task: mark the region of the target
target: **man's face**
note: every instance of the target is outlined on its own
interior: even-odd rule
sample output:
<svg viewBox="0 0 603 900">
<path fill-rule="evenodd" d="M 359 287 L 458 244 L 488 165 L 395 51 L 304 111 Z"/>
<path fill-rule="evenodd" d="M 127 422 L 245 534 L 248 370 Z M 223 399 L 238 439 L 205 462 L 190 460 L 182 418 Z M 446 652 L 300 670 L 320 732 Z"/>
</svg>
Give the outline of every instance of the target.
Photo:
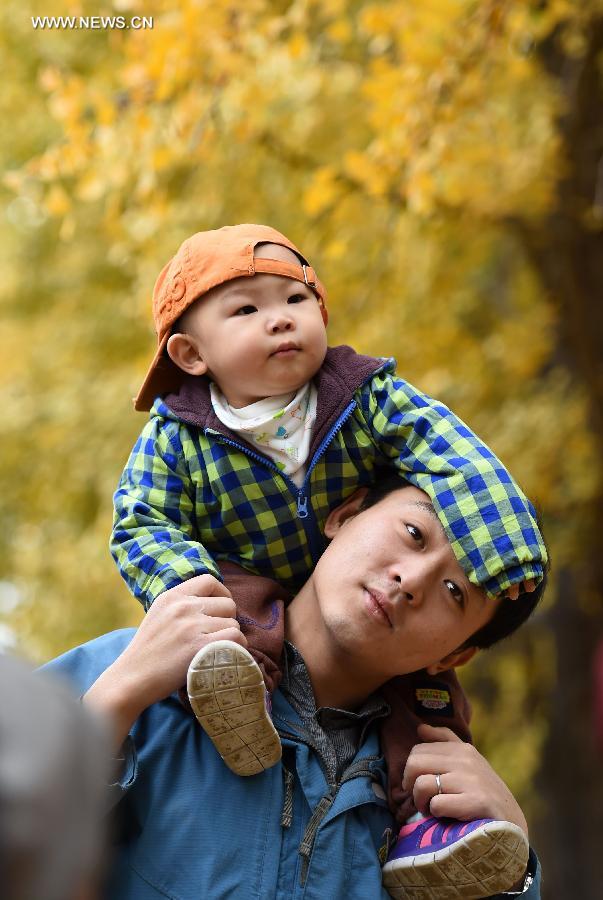
<svg viewBox="0 0 603 900">
<path fill-rule="evenodd" d="M 499 601 L 488 599 L 482 591 L 470 583 L 454 556 L 451 546 L 426 494 L 417 488 L 409 486 L 391 493 L 376 505 L 351 517 L 345 517 L 345 505 L 332 513 L 325 530 L 331 542 L 321 558 L 310 582 L 330 644 L 335 651 L 350 662 L 357 674 L 384 681 L 396 675 L 431 667 L 433 672 L 438 671 L 438 665 L 492 618 Z"/>
<path fill-rule="evenodd" d="M 238 278 L 214 288 L 186 313 L 184 319 L 187 334 L 194 343 L 202 364 L 193 374 L 202 374 L 206 371 L 219 386 L 229 403 L 235 407 L 242 407 L 263 398 L 294 392 L 311 379 L 323 363 L 327 347 L 326 332 L 319 303 L 313 291 L 303 283 L 286 277 L 268 274 L 258 274 L 252 277 Z M 256 256 L 263 256 L 300 264 L 295 254 L 285 248 L 275 245 L 257 247 Z"/>
</svg>

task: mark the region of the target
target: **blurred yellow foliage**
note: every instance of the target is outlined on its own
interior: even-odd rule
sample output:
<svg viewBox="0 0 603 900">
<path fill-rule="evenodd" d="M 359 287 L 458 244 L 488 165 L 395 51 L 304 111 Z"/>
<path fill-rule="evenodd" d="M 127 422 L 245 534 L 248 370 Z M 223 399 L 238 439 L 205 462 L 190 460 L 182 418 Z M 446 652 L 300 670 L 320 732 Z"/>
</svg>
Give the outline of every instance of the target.
<svg viewBox="0 0 603 900">
<path fill-rule="evenodd" d="M 6 126 L 0 138 L 6 217 L 0 225 L 3 275 L 0 314 L 10 349 L 0 364 L 6 447 L 1 474 L 5 526 L 0 547 L 4 578 L 17 585 L 23 599 L 12 619 L 23 647 L 42 658 L 104 630 L 135 621 L 141 612 L 117 577 L 107 551 L 112 491 L 142 420 L 130 406 L 154 346 L 149 300 L 155 276 L 183 238 L 194 231 L 240 221 L 261 221 L 279 227 L 303 248 L 329 289 L 330 342 L 350 342 L 361 352 L 398 357 L 400 374 L 447 402 L 492 444 L 543 508 L 553 558 L 578 565 L 582 536 L 580 514 L 599 489 L 601 465 L 590 434 L 587 396 L 571 381 L 556 351 L 558 313 L 526 253 L 516 224 L 540 222 L 552 206 L 565 167 L 558 126 L 565 98 L 534 49 L 555 31 L 571 53 L 582 54 L 592 16 L 603 12 L 603 2 L 450 0 L 371 2 L 348 0 L 135 2 L 123 0 L 114 6 L 154 16 L 153 30 L 92 32 L 26 29 L 18 0 L 4 0 L 0 46 L 12 83 L 1 101 Z M 528 792 L 545 727 L 538 715 L 518 740 L 537 677 L 545 687 L 554 676 L 548 669 L 535 674 L 515 656 L 501 651 L 491 673 L 497 699 L 479 704 L 484 740 L 493 721 L 509 738 L 490 748 L 517 791 Z M 77 15 L 95 4 L 61 4 Z"/>
</svg>

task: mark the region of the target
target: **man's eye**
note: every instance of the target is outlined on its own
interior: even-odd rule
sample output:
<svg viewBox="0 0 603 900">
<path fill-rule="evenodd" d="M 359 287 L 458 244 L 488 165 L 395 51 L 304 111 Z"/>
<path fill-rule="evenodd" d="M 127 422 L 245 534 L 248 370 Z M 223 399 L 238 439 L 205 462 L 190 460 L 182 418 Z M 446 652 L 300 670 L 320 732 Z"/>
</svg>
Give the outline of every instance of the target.
<svg viewBox="0 0 603 900">
<path fill-rule="evenodd" d="M 235 311 L 234 315 L 239 316 L 245 316 L 257 311 L 256 307 L 252 305 L 246 305 L 239 308 Z"/>
<path fill-rule="evenodd" d="M 294 304 L 299 303 L 307 299 L 305 295 L 297 293 L 299 294 L 290 295 L 286 301 L 290 304 Z"/>
<path fill-rule="evenodd" d="M 455 601 L 462 607 L 464 606 L 464 595 L 462 591 L 458 585 L 454 582 L 450 580 L 445 580 L 445 585 Z"/>
<path fill-rule="evenodd" d="M 405 526 L 413 539 L 418 542 L 423 542 L 423 535 L 420 529 L 413 525 L 405 522 Z"/>
</svg>

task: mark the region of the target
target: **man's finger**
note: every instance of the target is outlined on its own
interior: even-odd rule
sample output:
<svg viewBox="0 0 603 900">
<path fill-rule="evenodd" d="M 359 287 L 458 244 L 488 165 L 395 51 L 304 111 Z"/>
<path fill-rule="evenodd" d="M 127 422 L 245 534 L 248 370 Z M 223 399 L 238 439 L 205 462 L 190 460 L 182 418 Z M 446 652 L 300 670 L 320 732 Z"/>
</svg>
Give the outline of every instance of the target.
<svg viewBox="0 0 603 900">
<path fill-rule="evenodd" d="M 472 796 L 462 792 L 457 793 L 449 792 L 440 794 L 436 794 L 431 800 L 427 807 L 429 814 L 438 817 L 454 818 L 462 821 L 474 818 L 481 817 L 484 813 L 480 807 L 476 806 L 476 802 Z"/>
<path fill-rule="evenodd" d="M 222 629 L 203 636 L 199 643 L 199 648 L 201 647 L 219 640 L 227 640 L 238 643 L 245 648 L 249 647 L 247 639 L 243 634 L 238 627 L 226 627 Z"/>
<path fill-rule="evenodd" d="M 210 616 L 204 616 L 199 620 L 196 631 L 201 635 L 211 635 L 214 641 L 216 633 L 225 629 L 240 632 L 240 625 L 234 618 L 209 615 Z"/>
<path fill-rule="evenodd" d="M 454 741 L 452 742 L 463 743 L 461 738 L 450 729 L 446 727 L 438 727 L 430 725 L 426 723 L 420 723 L 417 730 L 419 737 L 425 742 Z"/>
<path fill-rule="evenodd" d="M 191 605 L 187 609 L 193 616 L 202 615 L 232 618 L 235 619 L 236 615 L 236 605 L 231 597 L 221 596 L 200 596 L 190 595 L 186 598 L 186 602 Z"/>
<path fill-rule="evenodd" d="M 439 787 L 444 792 L 444 782 L 453 777 L 448 773 L 438 773 L 440 781 L 439 786 L 435 773 L 418 775 L 412 787 L 413 801 L 416 808 L 425 815 L 429 815 L 430 806 L 431 800 L 439 794 Z"/>
<path fill-rule="evenodd" d="M 404 790 L 413 790 L 416 780 L 424 776 L 429 776 L 433 779 L 433 775 L 449 772 L 454 761 L 449 759 L 445 753 L 440 753 L 436 752 L 429 755 L 415 753 L 417 748 L 415 747 L 409 756 L 404 769 L 402 784 Z M 443 744 L 431 745 L 437 747 L 443 747 Z M 429 745 L 421 745 L 427 749 Z"/>
<path fill-rule="evenodd" d="M 232 594 L 226 586 L 212 575 L 206 573 L 201 575 L 195 576 L 183 582 L 183 587 L 189 595 L 198 596 L 217 596 L 232 597 Z"/>
</svg>

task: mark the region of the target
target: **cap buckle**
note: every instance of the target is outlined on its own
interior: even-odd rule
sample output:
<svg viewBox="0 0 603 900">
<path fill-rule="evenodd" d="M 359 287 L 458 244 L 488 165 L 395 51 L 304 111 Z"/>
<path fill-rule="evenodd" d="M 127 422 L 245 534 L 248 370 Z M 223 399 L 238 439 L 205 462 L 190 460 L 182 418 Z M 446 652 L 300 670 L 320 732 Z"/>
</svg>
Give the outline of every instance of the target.
<svg viewBox="0 0 603 900">
<path fill-rule="evenodd" d="M 304 277 L 304 282 L 307 286 L 312 287 L 316 287 L 316 280 L 308 280 L 308 268 L 312 268 L 302 264 L 302 268 Z M 313 269 L 311 274 L 314 274 Z"/>
</svg>

